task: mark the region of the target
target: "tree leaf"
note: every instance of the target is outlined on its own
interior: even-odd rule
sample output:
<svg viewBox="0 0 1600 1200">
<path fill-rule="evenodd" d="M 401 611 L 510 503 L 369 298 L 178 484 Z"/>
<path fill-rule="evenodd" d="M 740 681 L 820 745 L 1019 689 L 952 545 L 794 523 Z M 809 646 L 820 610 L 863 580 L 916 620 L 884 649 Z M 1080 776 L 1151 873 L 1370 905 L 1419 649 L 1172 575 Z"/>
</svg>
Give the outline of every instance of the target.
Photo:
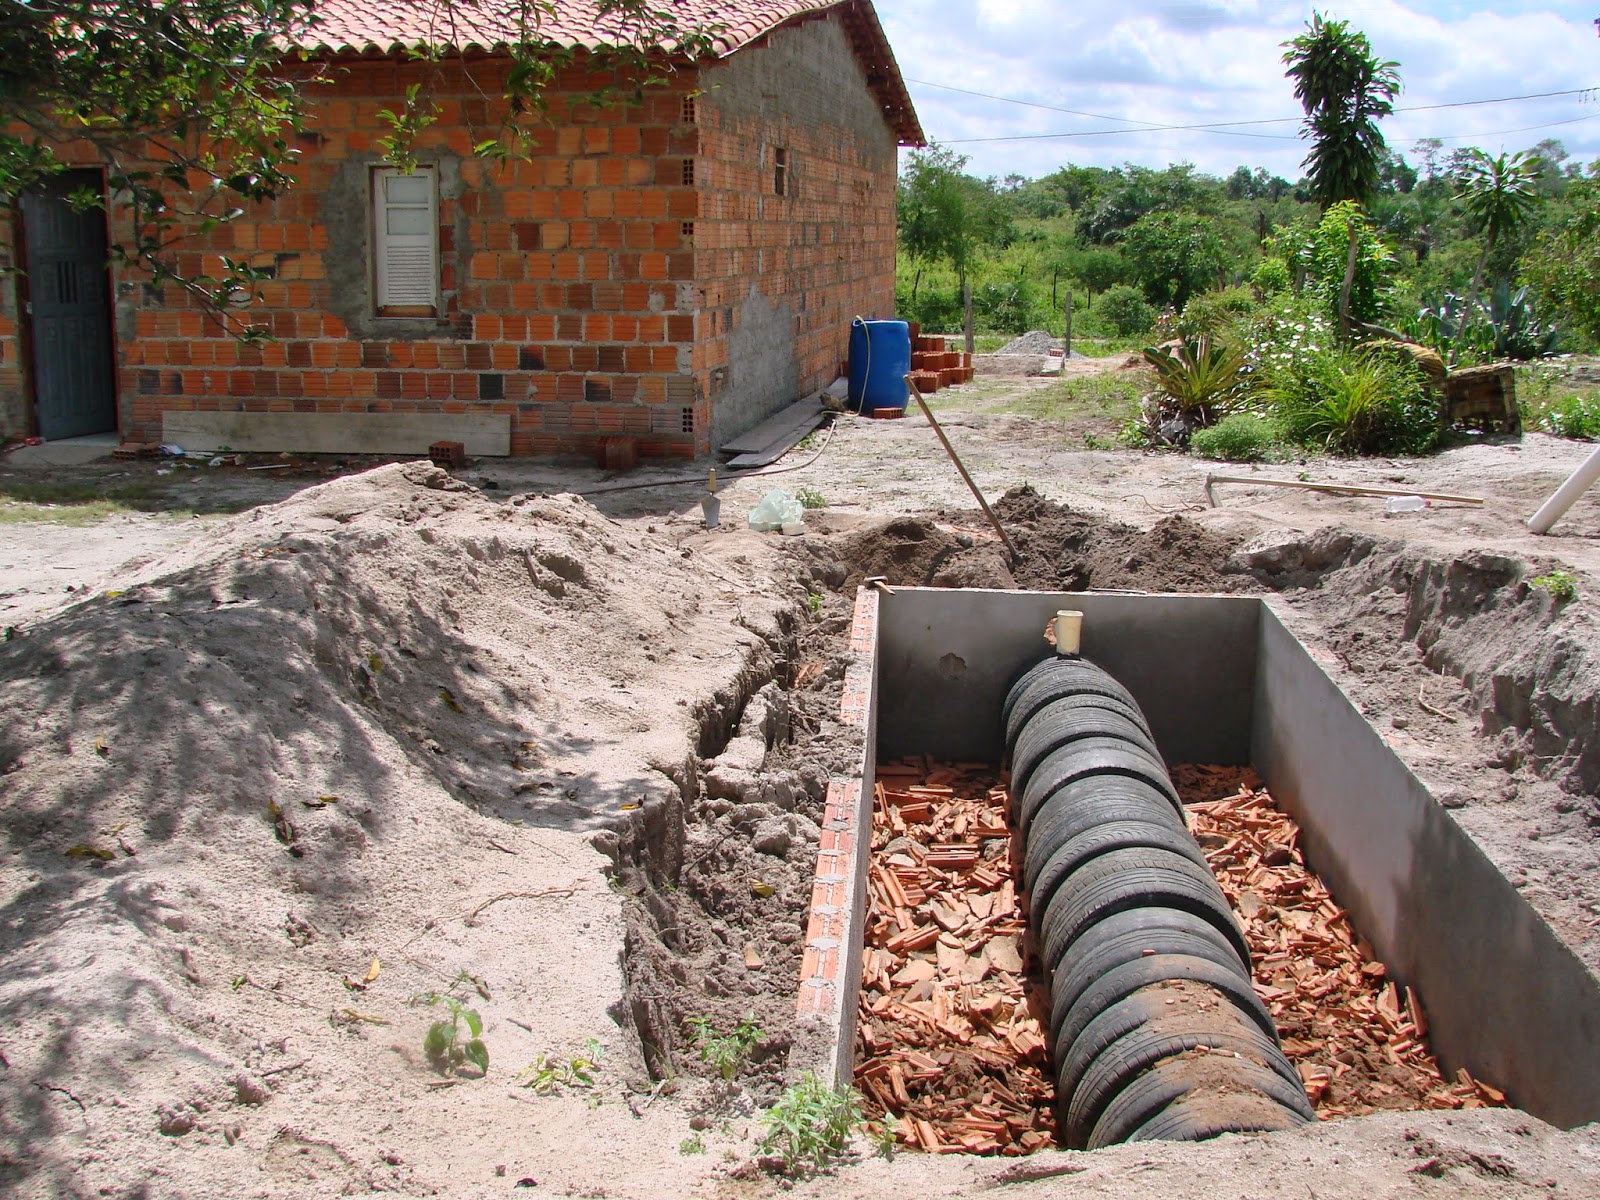
<svg viewBox="0 0 1600 1200">
<path fill-rule="evenodd" d="M 425 1036 L 423 1046 L 426 1056 L 437 1066 L 446 1059 L 453 1039 L 453 1028 L 451 1023 L 446 1021 L 432 1023 Z"/>
<path fill-rule="evenodd" d="M 487 1075 L 489 1067 L 489 1056 L 485 1043 L 479 1038 L 474 1038 L 465 1045 L 465 1057 Z"/>
</svg>

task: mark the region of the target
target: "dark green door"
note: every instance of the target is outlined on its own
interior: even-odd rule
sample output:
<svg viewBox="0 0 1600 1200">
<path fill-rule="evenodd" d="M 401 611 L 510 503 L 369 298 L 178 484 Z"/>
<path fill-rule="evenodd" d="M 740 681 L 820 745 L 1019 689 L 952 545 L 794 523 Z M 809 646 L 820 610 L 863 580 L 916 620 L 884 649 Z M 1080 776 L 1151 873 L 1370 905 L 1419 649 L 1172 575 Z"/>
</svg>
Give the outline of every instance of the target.
<svg viewBox="0 0 1600 1200">
<path fill-rule="evenodd" d="M 101 207 L 77 211 L 67 197 L 85 188 L 101 195 L 104 185 L 99 171 L 68 171 L 21 197 L 25 241 L 33 388 L 40 437 L 50 440 L 116 430 L 116 418 L 107 261 L 106 216 Z"/>
</svg>

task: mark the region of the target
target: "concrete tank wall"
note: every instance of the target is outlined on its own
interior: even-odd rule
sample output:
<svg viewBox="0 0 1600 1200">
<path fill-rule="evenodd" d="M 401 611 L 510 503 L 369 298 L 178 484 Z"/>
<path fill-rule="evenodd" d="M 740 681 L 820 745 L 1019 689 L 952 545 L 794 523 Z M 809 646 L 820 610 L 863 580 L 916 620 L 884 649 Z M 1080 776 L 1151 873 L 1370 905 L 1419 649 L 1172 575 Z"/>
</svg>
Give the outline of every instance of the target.
<svg viewBox="0 0 1600 1200">
<path fill-rule="evenodd" d="M 876 750 L 885 761 L 910 753 L 957 761 L 995 761 L 1001 753 L 1000 707 L 1010 683 L 1050 649 L 1041 636 L 1049 616 L 1062 607 L 1084 611 L 1083 653 L 1116 675 L 1141 703 L 1167 762 L 1255 763 L 1277 802 L 1302 825 L 1306 855 L 1397 981 L 1417 989 L 1429 1014 L 1435 1051 L 1448 1071 L 1462 1066 L 1500 1088 L 1529 1113 L 1566 1128 L 1600 1119 L 1600 984 L 1385 743 L 1264 602 L 1256 598 L 1046 593 L 900 588 L 880 598 L 875 679 Z"/>
</svg>

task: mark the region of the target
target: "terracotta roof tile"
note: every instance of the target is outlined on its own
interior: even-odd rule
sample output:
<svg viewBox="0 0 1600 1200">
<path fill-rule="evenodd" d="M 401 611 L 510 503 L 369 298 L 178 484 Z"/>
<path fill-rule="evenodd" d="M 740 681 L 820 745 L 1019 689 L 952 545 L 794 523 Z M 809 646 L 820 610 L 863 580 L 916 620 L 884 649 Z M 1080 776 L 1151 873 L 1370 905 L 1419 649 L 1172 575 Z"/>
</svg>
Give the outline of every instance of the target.
<svg viewBox="0 0 1600 1200">
<path fill-rule="evenodd" d="M 540 17 L 527 37 L 567 47 L 587 49 L 641 43 L 637 24 L 614 12 L 601 15 L 598 0 L 553 0 L 548 10 L 537 0 L 453 0 L 447 5 L 437 0 L 316 0 L 316 25 L 299 43 L 299 49 L 313 54 L 362 55 L 401 53 L 422 43 L 446 46 L 457 51 L 493 53 L 525 35 L 521 14 Z M 838 9 L 872 88 L 881 102 L 886 119 L 902 144 L 923 145 L 925 140 L 889 45 L 869 0 L 654 0 L 653 5 L 684 29 L 707 31 L 719 56 L 729 55 L 789 22 Z M 652 48 L 670 52 L 681 48 L 669 37 Z"/>
<path fill-rule="evenodd" d="M 314 8 L 319 20 L 302 47 L 345 53 L 409 48 L 423 42 L 447 45 L 459 50 L 493 51 L 522 36 L 524 18 L 533 32 L 529 40 L 544 40 L 565 46 L 590 48 L 639 42 L 637 24 L 614 12 L 602 15 L 597 0 L 555 0 L 548 10 L 536 0 L 452 0 L 448 5 L 436 0 L 318 0 Z M 720 53 L 730 53 L 793 17 L 830 8 L 839 0 L 665 0 L 656 6 L 684 29 L 710 28 Z M 674 49 L 670 42 L 659 49 Z"/>
</svg>

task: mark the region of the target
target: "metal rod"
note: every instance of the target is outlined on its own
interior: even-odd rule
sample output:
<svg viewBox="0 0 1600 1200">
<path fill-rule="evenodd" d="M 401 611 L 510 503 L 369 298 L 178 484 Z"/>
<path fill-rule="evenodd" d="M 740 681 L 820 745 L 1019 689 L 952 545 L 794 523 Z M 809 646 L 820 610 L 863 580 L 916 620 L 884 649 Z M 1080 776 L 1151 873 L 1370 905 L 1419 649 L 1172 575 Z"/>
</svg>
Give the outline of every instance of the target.
<svg viewBox="0 0 1600 1200">
<path fill-rule="evenodd" d="M 1007 535 L 999 521 L 961 461 L 911 376 L 906 374 L 904 381 L 963 479 L 977 500 L 981 508 L 1010 554 L 1013 565 L 1020 560 L 1021 556 Z"/>
<path fill-rule="evenodd" d="M 1332 484 L 1208 474 L 1205 487 L 1208 503 L 1215 508 L 1215 501 L 1211 491 L 1213 483 L 1222 483 L 1289 488 L 1337 494 L 1380 496 L 1415 496 L 1425 499 L 1472 505 L 1482 505 L 1485 499 L 1478 497 L 1390 488 Z"/>
</svg>

